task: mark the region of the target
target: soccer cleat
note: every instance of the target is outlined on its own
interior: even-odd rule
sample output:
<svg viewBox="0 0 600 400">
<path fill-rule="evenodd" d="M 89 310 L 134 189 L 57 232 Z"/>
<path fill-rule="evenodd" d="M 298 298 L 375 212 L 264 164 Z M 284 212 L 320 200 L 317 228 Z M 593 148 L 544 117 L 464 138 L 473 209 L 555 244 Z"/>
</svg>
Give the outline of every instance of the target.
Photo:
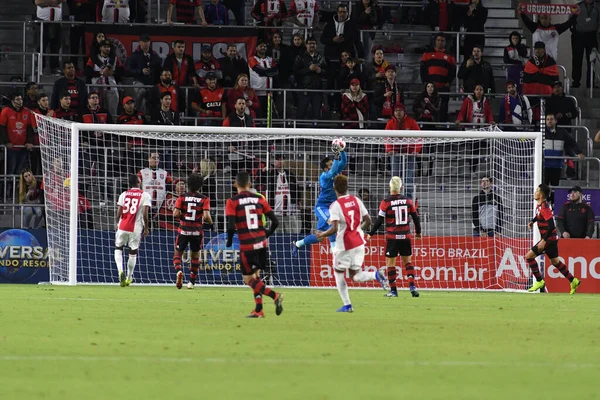
<svg viewBox="0 0 600 400">
<path fill-rule="evenodd" d="M 292 248 L 291 253 L 293 257 L 298 257 L 298 251 L 299 249 L 296 244 L 296 241 L 292 241 Z"/>
<path fill-rule="evenodd" d="M 132 280 L 126 279 L 125 284 L 125 286 L 128 286 L 126 287 L 130 286 L 133 281 L 133 278 Z"/>
<path fill-rule="evenodd" d="M 398 295 L 397 290 L 390 290 L 389 292 L 384 295 L 384 297 L 398 297 Z"/>
<path fill-rule="evenodd" d="M 545 282 L 543 279 L 540 281 L 536 281 L 528 290 L 528 292 L 534 292 L 537 290 L 541 289 L 545 286 Z"/>
<path fill-rule="evenodd" d="M 283 294 L 279 292 L 274 300 L 274 301 L 276 308 L 276 315 L 280 315 L 283 311 Z"/>
<path fill-rule="evenodd" d="M 571 295 L 575 294 L 578 287 L 581 283 L 579 279 L 578 278 L 574 278 L 572 282 L 570 284 L 571 288 L 570 293 Z"/>
<path fill-rule="evenodd" d="M 390 288 L 388 280 L 381 271 L 376 271 L 376 278 L 379 282 L 383 289 L 383 290 L 387 291 L 391 289 Z"/>
<path fill-rule="evenodd" d="M 127 286 L 126 285 L 126 276 L 125 272 L 121 272 L 119 275 L 120 286 L 123 287 Z"/>
<path fill-rule="evenodd" d="M 183 286 L 183 282 L 184 276 L 183 271 L 179 270 L 177 273 L 176 285 L 177 289 L 181 289 Z"/>
<path fill-rule="evenodd" d="M 414 297 L 419 297 L 420 295 L 418 291 L 416 289 L 412 288 L 410 291 L 410 292 L 413 298 Z"/>
<path fill-rule="evenodd" d="M 353 308 L 351 304 L 347 305 L 345 305 L 342 307 L 336 310 L 336 312 L 344 312 L 349 313 L 353 312 Z"/>
<path fill-rule="evenodd" d="M 190 280 L 187 285 L 187 289 L 194 289 L 195 285 Z"/>
<path fill-rule="evenodd" d="M 263 311 L 257 312 L 253 310 L 246 318 L 264 318 L 264 313 Z"/>
</svg>

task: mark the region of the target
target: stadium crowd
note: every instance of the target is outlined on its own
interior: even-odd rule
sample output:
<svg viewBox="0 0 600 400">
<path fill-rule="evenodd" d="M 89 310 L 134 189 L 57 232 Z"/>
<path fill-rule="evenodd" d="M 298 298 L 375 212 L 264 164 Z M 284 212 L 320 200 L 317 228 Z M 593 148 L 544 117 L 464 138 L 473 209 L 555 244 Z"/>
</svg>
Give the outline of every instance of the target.
<svg viewBox="0 0 600 400">
<path fill-rule="evenodd" d="M 449 3 L 433 1 L 418 13 L 440 31 L 465 29 L 482 35 L 467 35 L 462 47 L 463 60 L 457 60 L 449 49 L 457 44 L 443 33 L 433 32 L 433 45 L 423 52 L 420 65 L 422 92 L 414 98 L 412 110 L 405 108 L 405 88 L 397 80 L 397 66 L 384 57 L 391 51 L 403 51 L 397 46 L 392 49 L 375 44 L 371 35 L 360 35 L 360 29 L 379 29 L 392 17 L 389 8 L 380 6 L 376 0 L 360 0 L 351 6 L 341 2 L 325 23 L 320 37 L 305 35 L 303 28 L 314 27 L 319 23 L 319 7 L 316 1 L 257 0 L 250 14 L 256 25 L 270 27 L 261 34 L 254 53 L 244 59 L 235 44 L 229 45 L 221 58 L 215 57 L 211 44 L 202 45 L 200 59 L 194 60 L 183 40 L 176 40 L 169 55 L 163 60 L 152 48 L 151 28 L 139 37 L 139 47 L 122 62 L 117 56 L 112 42 L 102 33 L 98 33 L 89 48 L 85 48 L 83 25 L 74 25 L 69 29 L 71 57 L 62 59 L 52 56 L 43 57 L 52 72 L 60 76 L 49 90 L 39 90 L 39 82 L 28 82 L 24 92 L 13 92 L 0 115 L 0 139 L 7 148 L 6 175 L 21 175 L 20 191 L 14 193 L 15 203 L 34 202 L 42 198 L 35 176 L 41 176 L 41 157 L 34 113 L 85 123 L 229 126 L 238 127 L 264 126 L 268 113 L 269 91 L 273 94 L 272 115 L 282 115 L 283 102 L 277 89 L 298 89 L 287 99 L 293 106 L 291 115 L 313 126 L 326 126 L 320 122 L 326 119 L 340 120 L 339 127 L 346 129 L 382 128 L 395 130 L 443 129 L 451 121 L 453 129 L 480 127 L 492 124 L 503 124 L 501 130 L 530 130 L 540 121 L 540 98 L 547 98 L 546 138 L 555 146 L 545 148 L 546 155 L 585 157 L 565 126 L 572 125 L 578 114 L 575 102 L 565 95 L 556 64 L 557 35 L 548 36 L 549 29 L 559 34 L 570 28 L 574 33 L 574 56 L 573 87 L 580 85 L 583 53 L 596 46 L 595 33 L 600 26 L 600 9 L 588 0 L 579 3 L 580 13 L 562 24 L 551 25 L 550 16 L 540 16 L 537 23 L 522 13 L 523 24 L 533 33 L 533 50 L 530 55 L 517 30 L 509 35 L 504 54 L 509 76 L 523 74 L 523 84 L 510 80 L 495 79 L 492 67 L 485 56 L 485 24 L 488 12 L 480 0 Z M 68 13 L 74 21 L 124 23 L 145 21 L 145 1 L 87 0 L 35 0 L 38 19 L 48 21 L 64 19 Z M 204 25 L 243 25 L 246 19 L 243 0 L 211 0 L 202 6 L 199 0 L 170 0 L 167 22 Z M 103 162 L 97 148 L 119 146 L 124 149 L 117 158 L 128 172 L 141 170 L 155 144 L 137 138 L 116 142 L 109 135 L 98 132 L 83 132 L 81 143 L 90 148 L 89 165 L 82 166 L 84 173 L 94 173 Z M 392 175 L 398 174 L 399 155 L 413 155 L 422 151 L 422 146 L 386 146 L 379 151 L 384 157 L 389 156 Z M 41 44 L 45 51 L 60 53 L 63 33 L 61 24 L 49 24 Z M 557 186 L 562 173 L 563 160 L 545 160 L 545 182 Z M 449 110 L 450 95 L 456 79 L 460 79 L 464 97 L 459 110 Z M 498 108 L 492 108 L 489 93 L 504 93 Z M 284 30 L 277 29 L 285 24 L 296 27 L 287 45 Z M 39 208 L 32 208 L 27 220 L 40 219 Z M 118 88 L 125 78 L 134 83 L 134 88 Z M 173 167 L 174 163 L 166 153 L 167 166 Z M 252 165 L 255 171 L 261 171 L 260 165 Z M 334 90 L 325 96 L 322 89 Z"/>
</svg>

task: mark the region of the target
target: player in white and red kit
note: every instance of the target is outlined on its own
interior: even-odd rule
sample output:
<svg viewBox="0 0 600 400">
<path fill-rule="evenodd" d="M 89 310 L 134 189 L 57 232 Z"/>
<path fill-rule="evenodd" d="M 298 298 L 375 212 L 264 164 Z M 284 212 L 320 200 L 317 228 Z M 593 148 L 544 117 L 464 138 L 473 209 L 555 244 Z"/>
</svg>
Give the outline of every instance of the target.
<svg viewBox="0 0 600 400">
<path fill-rule="evenodd" d="M 334 271 L 337 288 L 344 305 L 336 312 L 352 312 L 353 308 L 350 301 L 347 284 L 345 280 L 345 271 L 349 269 L 350 277 L 354 282 L 365 282 L 377 279 L 384 289 L 388 291 L 387 281 L 379 271 L 371 272 L 362 271 L 365 252 L 365 242 L 363 230 L 371 224 L 371 219 L 362 201 L 356 197 L 348 194 L 348 177 L 339 174 L 334 180 L 334 190 L 338 199 L 329 207 L 331 228 L 324 232 L 318 232 L 316 236 L 320 240 L 337 233 L 336 243 L 333 250 L 334 256 Z"/>
<path fill-rule="evenodd" d="M 369 241 L 371 237 L 385 221 L 386 236 L 386 259 L 387 273 L 390 287 L 390 291 L 385 297 L 398 297 L 396 282 L 397 271 L 396 268 L 396 262 L 398 254 L 401 256 L 409 283 L 409 289 L 412 297 L 419 297 L 419 294 L 415 287 L 414 280 L 414 267 L 411 262 L 412 251 L 410 229 L 410 216 L 414 222 L 416 234 L 415 239 L 421 239 L 421 228 L 419 215 L 411 199 L 400 194 L 400 190 L 402 186 L 402 182 L 399 177 L 395 176 L 389 181 L 390 192 L 390 196 L 381 201 L 380 205 L 378 218 L 367 237 Z"/>
<path fill-rule="evenodd" d="M 151 200 L 150 195 L 140 189 L 141 181 L 137 175 L 130 175 L 129 180 L 130 189 L 124 192 L 120 195 L 117 203 L 118 207 L 116 219 L 117 221 L 117 229 L 115 243 L 115 262 L 116 262 L 121 286 L 129 286 L 133 279 L 133 272 L 135 267 L 142 231 L 146 237 L 149 233 L 148 214 L 151 204 Z M 123 270 L 123 248 L 126 244 L 129 248 L 129 256 L 127 264 L 127 276 Z"/>
<path fill-rule="evenodd" d="M 169 172 L 164 169 L 159 168 L 160 156 L 158 152 L 150 152 L 148 159 L 148 167 L 143 169 L 138 172 L 138 176 L 142 182 L 142 189 L 150 195 L 153 202 L 153 209 L 150 210 L 154 213 L 158 213 L 166 197 L 167 189 L 172 183 L 173 179 Z"/>
</svg>

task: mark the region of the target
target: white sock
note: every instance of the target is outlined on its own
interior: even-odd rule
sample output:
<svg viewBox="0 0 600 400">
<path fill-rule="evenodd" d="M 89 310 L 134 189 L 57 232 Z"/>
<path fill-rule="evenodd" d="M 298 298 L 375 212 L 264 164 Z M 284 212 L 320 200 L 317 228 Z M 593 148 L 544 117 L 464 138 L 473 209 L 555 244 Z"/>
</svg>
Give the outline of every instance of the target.
<svg viewBox="0 0 600 400">
<path fill-rule="evenodd" d="M 344 305 L 350 305 L 351 303 L 349 295 L 348 288 L 345 278 L 345 273 L 336 271 L 334 273 L 335 277 L 336 285 L 341 298 Z"/>
<path fill-rule="evenodd" d="M 135 267 L 137 259 L 137 255 L 132 255 L 130 254 L 128 259 L 127 268 L 128 270 L 127 279 L 131 281 Z"/>
<path fill-rule="evenodd" d="M 119 275 L 123 272 L 123 251 L 121 250 L 115 249 L 115 253 L 114 254 L 117 267 Z"/>
<path fill-rule="evenodd" d="M 361 271 L 359 272 L 353 276 L 353 281 L 358 282 L 365 282 L 378 279 L 377 278 L 377 273 L 375 272 L 369 272 Z"/>
</svg>

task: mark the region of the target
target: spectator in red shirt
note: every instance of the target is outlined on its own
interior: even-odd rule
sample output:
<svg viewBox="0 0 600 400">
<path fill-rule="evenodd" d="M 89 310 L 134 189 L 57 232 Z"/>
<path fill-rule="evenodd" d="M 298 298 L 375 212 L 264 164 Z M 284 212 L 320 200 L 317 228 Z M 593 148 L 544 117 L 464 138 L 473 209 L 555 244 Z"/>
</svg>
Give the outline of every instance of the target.
<svg viewBox="0 0 600 400">
<path fill-rule="evenodd" d="M 59 101 L 59 107 L 54 110 L 54 114 L 55 118 L 75 122 L 81 122 L 81 117 L 78 111 L 72 109 L 71 106 L 72 103 L 71 96 L 68 92 L 65 91 L 58 95 Z"/>
<path fill-rule="evenodd" d="M 241 97 L 245 99 L 245 113 L 255 119 L 257 111 L 260 110 L 260 104 L 257 96 L 255 90 L 249 87 L 249 78 L 247 74 L 243 73 L 238 75 L 235 86 L 227 92 L 227 111 L 229 114 L 234 111 L 237 99 Z"/>
<path fill-rule="evenodd" d="M 193 99 L 191 107 L 193 111 L 196 111 L 202 119 L 202 124 L 209 126 L 222 126 L 222 120 L 226 114 L 225 89 L 217 87 L 217 78 L 216 74 L 209 72 L 206 76 L 206 88 L 200 90 L 196 99 Z"/>
<path fill-rule="evenodd" d="M 42 167 L 41 152 L 39 146 L 40 144 L 39 135 L 37 131 L 37 122 L 34 114 L 46 115 L 50 117 L 54 117 L 54 111 L 49 106 L 49 99 L 47 93 L 39 92 L 37 106 L 31 109 L 32 115 L 31 120 L 33 131 L 33 143 L 35 147 L 30 154 L 31 162 L 31 169 L 35 175 L 42 175 Z"/>
<path fill-rule="evenodd" d="M 8 96 L 12 103 L 0 112 L 0 142 L 7 147 L 7 175 L 17 175 L 29 162 L 29 154 L 33 147 L 33 130 L 31 122 L 32 117 L 29 109 L 23 107 L 23 96 L 15 91 Z"/>
<path fill-rule="evenodd" d="M 422 144 L 413 138 L 407 138 L 402 140 L 411 144 L 399 144 L 385 143 L 385 150 L 390 157 L 391 171 L 392 177 L 397 176 L 401 177 L 404 183 L 406 190 L 406 196 L 413 200 L 413 185 L 415 165 L 415 155 L 421 152 L 422 148 Z M 394 114 L 387 124 L 385 130 L 421 130 L 415 120 L 407 115 L 403 104 L 397 104 L 394 109 Z M 405 154 L 405 172 L 403 175 L 401 170 L 402 160 L 402 154 Z"/>
<path fill-rule="evenodd" d="M 204 44 L 201 48 L 201 59 L 195 63 L 194 67 L 196 75 L 199 77 L 199 85 L 203 87 L 206 85 L 205 81 L 207 73 L 211 72 L 215 73 L 219 81 L 223 77 L 220 65 L 216 58 L 213 55 L 213 47 L 209 44 Z"/>
<path fill-rule="evenodd" d="M 164 69 L 168 69 L 172 74 L 174 83 L 180 87 L 185 86 L 198 85 L 198 81 L 194 66 L 193 57 L 185 53 L 185 49 L 186 45 L 184 41 L 178 38 L 173 45 L 173 52 L 166 57 L 163 66 Z"/>
<path fill-rule="evenodd" d="M 170 70 L 164 67 L 160 76 L 160 83 L 151 89 L 149 93 L 148 106 L 151 115 L 159 110 L 161 106 L 161 97 L 164 92 L 169 92 L 171 95 L 171 103 L 170 107 L 172 111 L 179 114 L 185 110 L 185 104 L 180 89 L 178 85 L 173 84 L 173 78 Z"/>
</svg>

